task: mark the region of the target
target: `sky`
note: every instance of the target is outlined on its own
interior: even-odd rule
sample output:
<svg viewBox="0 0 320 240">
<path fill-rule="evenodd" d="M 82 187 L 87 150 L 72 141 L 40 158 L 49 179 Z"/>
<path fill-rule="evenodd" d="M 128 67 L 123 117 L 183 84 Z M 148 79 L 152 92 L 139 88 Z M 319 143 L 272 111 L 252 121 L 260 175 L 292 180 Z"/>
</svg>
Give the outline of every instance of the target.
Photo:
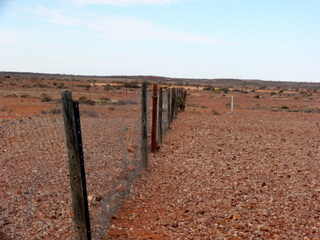
<svg viewBox="0 0 320 240">
<path fill-rule="evenodd" d="M 0 0 L 0 71 L 8 71 L 111 76 L 112 75 L 151 75 L 178 78 L 224 78 L 255 79 L 281 81 L 320 82 L 320 0 L 40 0 Z"/>
</svg>

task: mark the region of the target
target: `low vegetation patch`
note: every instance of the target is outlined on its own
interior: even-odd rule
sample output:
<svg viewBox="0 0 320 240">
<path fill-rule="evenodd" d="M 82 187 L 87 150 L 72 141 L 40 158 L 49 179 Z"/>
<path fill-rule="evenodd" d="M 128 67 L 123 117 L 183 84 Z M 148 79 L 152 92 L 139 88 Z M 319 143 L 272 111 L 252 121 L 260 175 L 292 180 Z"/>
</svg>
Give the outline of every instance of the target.
<svg viewBox="0 0 320 240">
<path fill-rule="evenodd" d="M 91 110 L 83 110 L 80 112 L 80 116 L 86 117 L 99 118 L 100 116 L 98 112 Z"/>
<path fill-rule="evenodd" d="M 44 93 L 42 94 L 41 95 L 41 99 L 40 97 L 41 101 L 42 102 L 49 102 L 53 101 L 52 97 L 48 96 L 48 95 Z"/>
<path fill-rule="evenodd" d="M 19 98 L 31 98 L 33 97 L 29 94 L 23 94 L 19 96 L 21 97 Z"/>
<path fill-rule="evenodd" d="M 20 97 L 16 94 L 9 94 L 4 97 L 8 98 L 16 98 Z"/>
<path fill-rule="evenodd" d="M 199 105 L 194 103 L 190 103 L 186 105 L 189 107 L 199 107 Z"/>
<path fill-rule="evenodd" d="M 0 112 L 4 112 L 8 111 L 8 107 L 5 106 L 0 108 Z"/>
<path fill-rule="evenodd" d="M 96 101 L 92 99 L 87 99 L 87 97 L 83 96 L 79 98 L 79 103 L 91 105 L 95 105 L 96 103 Z"/>
<path fill-rule="evenodd" d="M 138 81 L 132 81 L 128 82 L 125 82 L 123 85 L 123 87 L 128 88 L 140 88 L 139 83 Z"/>
<path fill-rule="evenodd" d="M 214 91 L 215 89 L 212 85 L 208 85 L 204 87 L 203 90 L 206 91 Z"/>
<path fill-rule="evenodd" d="M 41 110 L 41 113 L 44 114 L 56 115 L 60 115 L 61 113 L 61 109 L 59 108 L 53 108 L 46 111 L 47 110 Z"/>
<path fill-rule="evenodd" d="M 217 110 L 213 109 L 212 111 L 213 115 L 220 115 L 220 114 Z"/>
<path fill-rule="evenodd" d="M 116 101 L 115 105 L 136 105 L 137 103 L 137 102 L 130 100 L 125 100 L 127 101 L 121 100 L 117 102 Z"/>
</svg>

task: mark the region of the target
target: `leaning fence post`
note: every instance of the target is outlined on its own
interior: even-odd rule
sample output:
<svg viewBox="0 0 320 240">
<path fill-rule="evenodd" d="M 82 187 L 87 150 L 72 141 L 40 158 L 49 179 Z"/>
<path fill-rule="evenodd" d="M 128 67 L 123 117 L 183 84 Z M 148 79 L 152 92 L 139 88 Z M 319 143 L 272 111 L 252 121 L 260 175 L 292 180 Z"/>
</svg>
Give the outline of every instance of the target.
<svg viewBox="0 0 320 240">
<path fill-rule="evenodd" d="M 68 157 L 70 176 L 70 180 L 72 196 L 73 214 L 75 237 L 76 240 L 91 240 L 90 220 L 89 215 L 87 195 L 84 163 L 83 154 L 81 131 L 80 119 L 79 112 L 79 107 L 78 102 L 72 100 L 72 93 L 69 91 L 65 91 L 61 93 L 62 97 L 62 109 L 64 121 L 66 136 L 66 141 L 68 153 Z"/>
<path fill-rule="evenodd" d="M 148 154 L 147 131 L 147 86 L 146 82 L 143 82 L 142 84 L 141 103 L 141 152 L 142 168 L 144 169 L 148 169 Z"/>
<path fill-rule="evenodd" d="M 158 87 L 157 84 L 154 84 L 153 87 L 152 106 L 152 125 L 151 142 L 151 152 L 155 152 L 157 147 L 156 137 L 157 133 L 157 97 L 157 91 Z"/>
</svg>

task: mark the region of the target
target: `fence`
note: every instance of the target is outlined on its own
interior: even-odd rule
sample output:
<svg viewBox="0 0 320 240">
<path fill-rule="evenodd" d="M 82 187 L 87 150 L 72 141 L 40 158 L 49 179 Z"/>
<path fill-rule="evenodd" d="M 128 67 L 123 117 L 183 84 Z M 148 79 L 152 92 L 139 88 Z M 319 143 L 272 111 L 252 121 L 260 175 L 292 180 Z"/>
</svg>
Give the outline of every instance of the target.
<svg viewBox="0 0 320 240">
<path fill-rule="evenodd" d="M 70 186 L 70 179 L 63 118 L 60 113 L 61 103 L 52 104 L 51 114 L 40 114 L 18 119 L 4 119 L 0 121 L 0 139 L 1 143 L 0 162 L 0 177 L 1 195 L 0 218 L 0 239 L 73 239 L 75 235 L 72 219 L 76 219 L 73 213 Z M 84 104 L 80 102 L 80 110 L 84 161 L 85 165 L 88 208 L 90 216 L 91 234 L 93 239 L 102 238 L 106 234 L 110 218 L 116 213 L 124 196 L 128 193 L 135 178 L 139 173 L 143 165 L 141 159 L 142 127 L 141 116 L 142 112 L 141 89 L 136 89 L 129 92 L 112 103 L 103 101 L 96 101 L 95 105 Z M 157 143 L 161 142 L 161 136 L 167 131 L 172 120 L 171 114 L 175 115 L 179 102 L 175 100 L 176 90 L 168 89 L 161 89 L 164 97 L 162 99 L 163 113 L 157 113 L 159 119 L 163 119 L 157 123 Z M 147 141 L 148 152 L 151 147 L 151 127 L 152 119 L 151 115 L 152 91 L 146 91 Z"/>
</svg>

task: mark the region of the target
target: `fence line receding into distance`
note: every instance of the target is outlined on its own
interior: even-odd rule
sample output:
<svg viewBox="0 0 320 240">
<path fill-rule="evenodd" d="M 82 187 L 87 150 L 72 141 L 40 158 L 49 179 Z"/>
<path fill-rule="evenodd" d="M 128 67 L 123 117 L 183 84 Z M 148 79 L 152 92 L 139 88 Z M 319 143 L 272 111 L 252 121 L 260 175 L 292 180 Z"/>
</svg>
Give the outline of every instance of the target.
<svg viewBox="0 0 320 240">
<path fill-rule="evenodd" d="M 66 126 L 60 111 L 61 103 L 56 103 L 53 107 L 55 113 L 38 115 L 20 119 L 1 120 L 0 131 L 1 142 L 0 163 L 1 204 L 0 209 L 0 238 L 6 239 L 74 239 L 77 235 L 74 224 L 77 217 L 73 207 L 70 181 L 73 176 L 69 168 L 66 144 Z M 86 179 L 87 207 L 90 217 L 90 221 L 82 225 L 86 230 L 79 230 L 87 233 L 91 230 L 92 239 L 99 239 L 106 234 L 111 217 L 116 213 L 125 195 L 129 192 L 135 178 L 142 168 L 148 169 L 148 153 L 151 149 L 152 134 L 151 130 L 152 116 L 152 92 L 147 90 L 147 84 L 143 83 L 142 88 L 126 90 L 126 95 L 112 104 L 98 103 L 94 105 L 84 104 L 79 101 L 79 111 L 81 118 L 78 128 L 81 124 L 81 142 Z M 166 133 L 172 121 L 177 115 L 179 96 L 182 101 L 184 95 L 181 90 L 159 87 L 157 91 L 157 106 L 158 110 L 155 115 L 158 119 L 156 129 L 156 146 L 161 143 L 162 135 Z M 86 234 L 86 240 L 91 236 Z"/>
</svg>

